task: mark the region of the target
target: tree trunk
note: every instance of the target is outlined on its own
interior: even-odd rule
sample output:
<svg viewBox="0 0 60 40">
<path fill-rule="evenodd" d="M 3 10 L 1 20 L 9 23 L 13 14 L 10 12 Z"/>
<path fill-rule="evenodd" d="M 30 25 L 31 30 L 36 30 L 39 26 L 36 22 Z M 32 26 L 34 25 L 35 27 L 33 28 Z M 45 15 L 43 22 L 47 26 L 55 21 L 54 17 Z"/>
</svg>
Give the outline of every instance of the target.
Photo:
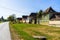
<svg viewBox="0 0 60 40">
<path fill-rule="evenodd" d="M 38 24 L 40 24 L 40 19 L 38 17 Z"/>
<path fill-rule="evenodd" d="M 34 24 L 37 24 L 37 19 L 34 19 Z"/>
</svg>

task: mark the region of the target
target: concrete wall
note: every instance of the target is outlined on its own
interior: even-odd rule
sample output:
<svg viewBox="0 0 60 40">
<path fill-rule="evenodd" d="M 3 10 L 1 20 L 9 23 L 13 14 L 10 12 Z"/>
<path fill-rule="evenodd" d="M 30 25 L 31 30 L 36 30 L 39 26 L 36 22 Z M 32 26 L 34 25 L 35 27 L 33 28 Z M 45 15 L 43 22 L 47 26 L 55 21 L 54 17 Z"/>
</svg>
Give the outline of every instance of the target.
<svg viewBox="0 0 60 40">
<path fill-rule="evenodd" d="M 49 24 L 60 24 L 60 21 L 49 21 Z"/>
<path fill-rule="evenodd" d="M 60 21 L 49 21 L 49 26 L 53 26 L 60 27 Z"/>
</svg>

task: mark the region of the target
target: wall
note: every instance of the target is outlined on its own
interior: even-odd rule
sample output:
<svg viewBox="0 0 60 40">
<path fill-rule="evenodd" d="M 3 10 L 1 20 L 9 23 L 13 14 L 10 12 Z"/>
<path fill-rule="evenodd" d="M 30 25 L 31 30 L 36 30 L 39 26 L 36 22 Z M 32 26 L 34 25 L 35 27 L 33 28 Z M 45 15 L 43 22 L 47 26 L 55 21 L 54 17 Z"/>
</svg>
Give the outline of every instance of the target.
<svg viewBox="0 0 60 40">
<path fill-rule="evenodd" d="M 60 21 L 49 21 L 49 26 L 53 26 L 60 27 Z"/>
<path fill-rule="evenodd" d="M 44 25 L 48 25 L 49 23 L 49 14 L 47 14 L 44 16 L 43 14 L 42 19 L 41 21 L 40 19 L 40 24 Z"/>
</svg>

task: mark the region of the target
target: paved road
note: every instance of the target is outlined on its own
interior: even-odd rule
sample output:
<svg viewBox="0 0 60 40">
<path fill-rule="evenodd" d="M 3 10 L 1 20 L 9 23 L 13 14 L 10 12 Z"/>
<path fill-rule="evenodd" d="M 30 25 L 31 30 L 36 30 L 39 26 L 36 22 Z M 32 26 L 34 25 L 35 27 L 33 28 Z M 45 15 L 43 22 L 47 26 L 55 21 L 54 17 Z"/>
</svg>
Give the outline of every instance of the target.
<svg viewBox="0 0 60 40">
<path fill-rule="evenodd" d="M 9 28 L 9 22 L 3 22 L 5 23 L 0 23 L 0 40 L 11 40 L 11 38 Z"/>
</svg>

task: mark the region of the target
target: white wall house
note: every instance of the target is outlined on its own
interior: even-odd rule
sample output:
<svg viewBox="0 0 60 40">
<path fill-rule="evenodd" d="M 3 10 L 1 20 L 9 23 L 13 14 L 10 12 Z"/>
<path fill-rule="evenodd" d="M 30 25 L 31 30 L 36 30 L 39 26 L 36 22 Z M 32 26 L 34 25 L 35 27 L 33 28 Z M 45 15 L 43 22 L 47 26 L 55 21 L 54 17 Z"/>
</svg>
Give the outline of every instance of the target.
<svg viewBox="0 0 60 40">
<path fill-rule="evenodd" d="M 43 13 L 42 20 L 40 20 L 40 24 L 44 25 L 53 26 L 60 27 L 60 12 L 57 12 L 50 7 L 46 9 Z"/>
</svg>

